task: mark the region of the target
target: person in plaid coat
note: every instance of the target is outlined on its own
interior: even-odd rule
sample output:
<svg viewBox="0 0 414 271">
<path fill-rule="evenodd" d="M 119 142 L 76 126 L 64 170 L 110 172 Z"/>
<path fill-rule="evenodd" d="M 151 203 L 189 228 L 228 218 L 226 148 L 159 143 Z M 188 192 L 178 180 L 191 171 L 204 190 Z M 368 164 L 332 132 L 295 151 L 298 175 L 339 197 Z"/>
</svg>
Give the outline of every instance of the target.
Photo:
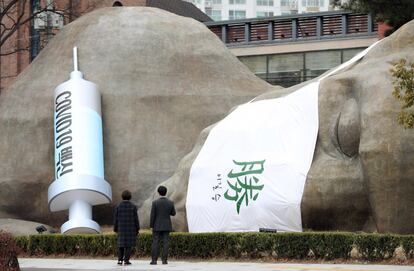
<svg viewBox="0 0 414 271">
<path fill-rule="evenodd" d="M 117 234 L 118 258 L 118 264 L 121 265 L 123 261 L 125 265 L 131 264 L 129 261 L 133 246 L 135 248 L 137 236 L 139 232 L 139 221 L 137 212 L 137 208 L 134 204 L 130 202 L 131 196 L 131 192 L 127 190 L 122 192 L 122 197 L 123 201 L 115 208 L 114 217 L 114 230 Z"/>
</svg>

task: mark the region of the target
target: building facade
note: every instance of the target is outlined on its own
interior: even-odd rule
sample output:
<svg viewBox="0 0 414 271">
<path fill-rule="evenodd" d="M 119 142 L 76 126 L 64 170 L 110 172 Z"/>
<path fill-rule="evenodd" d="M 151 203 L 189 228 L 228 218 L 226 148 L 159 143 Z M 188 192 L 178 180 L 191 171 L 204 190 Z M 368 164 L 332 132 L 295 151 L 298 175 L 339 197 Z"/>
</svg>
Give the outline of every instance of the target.
<svg viewBox="0 0 414 271">
<path fill-rule="evenodd" d="M 240 19 L 262 17 L 270 17 L 274 16 L 298 14 L 313 12 L 319 12 L 332 10 L 333 8 L 330 4 L 330 0 L 185 0 L 192 3 L 209 16 L 215 21 Z"/>
<path fill-rule="evenodd" d="M 96 9 L 104 7 L 137 6 L 143 6 L 160 8 L 179 15 L 193 18 L 201 22 L 212 21 L 209 17 L 190 3 L 180 0 L 121 0 L 117 1 L 113 0 L 33 0 L 29 1 L 9 0 L 2 0 L 0 4 L 1 23 L 0 28 L 1 33 L 0 38 L 0 92 L 3 91 L 14 82 L 17 77 L 30 63 L 38 54 L 41 50 L 63 26 L 75 20 L 81 16 Z"/>
<path fill-rule="evenodd" d="M 263 18 L 243 19 L 229 21 L 209 22 L 205 24 L 225 43 L 231 52 L 257 76 L 272 84 L 287 87 L 312 79 L 348 60 L 383 36 L 377 25 L 369 14 L 359 14 L 343 11 L 328 11 L 330 12 L 310 13 Z"/>
</svg>

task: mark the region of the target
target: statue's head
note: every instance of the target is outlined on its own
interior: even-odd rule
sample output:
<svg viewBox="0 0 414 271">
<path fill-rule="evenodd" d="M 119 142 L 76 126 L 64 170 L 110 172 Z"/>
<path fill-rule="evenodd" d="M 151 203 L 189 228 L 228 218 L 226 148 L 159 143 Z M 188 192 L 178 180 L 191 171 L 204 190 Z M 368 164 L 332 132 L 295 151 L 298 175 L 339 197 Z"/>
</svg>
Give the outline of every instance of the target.
<svg viewBox="0 0 414 271">
<path fill-rule="evenodd" d="M 396 122 L 401 106 L 392 95 L 393 81 L 390 71 L 393 62 L 404 59 L 414 63 L 414 22 L 410 22 L 390 37 L 380 42 L 356 66 L 328 78 L 321 83 L 319 94 L 319 112 L 320 124 L 315 156 L 309 173 L 302 204 L 302 214 L 304 227 L 317 228 L 361 230 L 377 230 L 381 232 L 391 232 L 408 233 L 414 231 L 414 211 L 411 207 L 414 203 L 414 173 L 413 169 L 414 149 L 414 130 L 405 129 Z"/>
<path fill-rule="evenodd" d="M 390 37 L 383 40 L 373 47 L 363 59 L 349 67 L 321 81 L 319 88 L 319 129 L 313 161 L 306 182 L 301 206 L 303 227 L 318 230 L 359 230 L 406 233 L 414 231 L 414 185 L 414 130 L 406 130 L 396 122 L 400 107 L 399 103 L 392 95 L 393 87 L 392 83 L 393 79 L 390 72 L 391 63 L 402 58 L 414 63 L 414 21 L 407 24 Z M 190 168 L 208 135 L 211 127 L 203 131 L 192 152 L 183 159 L 174 175 L 164 183 L 173 189 L 172 199 L 176 200 L 178 213 L 176 221 L 177 229 L 186 229 L 185 201 Z M 255 100 L 271 99 L 280 97 L 310 83 L 306 82 L 283 91 L 277 90 L 259 96 Z M 141 213 L 145 215 L 148 200 L 141 209 Z"/>
</svg>

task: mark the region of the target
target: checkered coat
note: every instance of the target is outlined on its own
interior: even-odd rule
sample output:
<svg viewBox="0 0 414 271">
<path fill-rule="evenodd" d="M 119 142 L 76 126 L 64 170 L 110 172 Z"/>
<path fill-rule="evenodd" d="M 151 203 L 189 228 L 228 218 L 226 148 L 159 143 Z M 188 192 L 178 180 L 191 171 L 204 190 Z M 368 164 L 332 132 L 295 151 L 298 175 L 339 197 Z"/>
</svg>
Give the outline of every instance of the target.
<svg viewBox="0 0 414 271">
<path fill-rule="evenodd" d="M 118 247 L 135 247 L 136 243 L 137 236 L 140 228 L 139 225 L 139 221 L 137 212 L 137 208 L 134 204 L 127 200 L 123 200 L 115 209 L 114 214 L 114 231 L 118 233 L 117 243 Z"/>
</svg>

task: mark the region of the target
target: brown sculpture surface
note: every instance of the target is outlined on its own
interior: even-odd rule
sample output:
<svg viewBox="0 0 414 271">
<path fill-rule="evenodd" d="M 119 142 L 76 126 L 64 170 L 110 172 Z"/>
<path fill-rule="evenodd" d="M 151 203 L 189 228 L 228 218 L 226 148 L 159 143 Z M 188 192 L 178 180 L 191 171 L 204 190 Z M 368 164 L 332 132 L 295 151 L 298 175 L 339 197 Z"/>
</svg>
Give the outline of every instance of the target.
<svg viewBox="0 0 414 271">
<path fill-rule="evenodd" d="M 391 62 L 404 58 L 414 63 L 414 20 L 374 47 L 364 58 L 354 65 L 323 80 L 319 89 L 319 130 L 316 148 L 311 168 L 308 174 L 301 206 L 303 227 L 316 230 L 359 230 L 402 233 L 414 233 L 414 157 L 414 131 L 405 129 L 398 125 L 396 119 L 400 106 L 392 96 L 392 78 L 389 71 Z M 176 230 L 187 231 L 185 204 L 190 167 L 205 141 L 212 126 L 202 132 L 193 150 L 182 159 L 174 175 L 164 183 L 171 191 L 169 197 L 176 202 L 178 214 L 174 221 Z M 282 96 L 287 92 L 295 91 L 301 86 L 295 86 L 283 92 L 278 90 L 259 96 L 255 100 L 275 98 Z M 145 226 L 152 195 L 139 210 Z"/>
<path fill-rule="evenodd" d="M 83 16 L 65 27 L 48 45 L 35 60 L 19 77 L 16 83 L 0 95 L 0 218 L 14 218 L 37 221 L 58 226 L 65 220 L 66 212 L 52 213 L 48 210 L 47 190 L 54 177 L 53 102 L 53 91 L 56 86 L 69 79 L 69 74 L 72 70 L 72 48 L 77 45 L 79 54 L 79 67 L 86 79 L 97 84 L 102 95 L 103 129 L 105 166 L 105 177 L 112 186 L 114 204 L 120 201 L 120 193 L 126 189 L 131 190 L 135 202 L 140 205 L 157 185 L 172 175 L 180 159 L 191 150 L 198 135 L 203 128 L 221 119 L 232 107 L 274 88 L 256 77 L 230 53 L 218 38 L 202 24 L 194 20 L 157 9 L 137 7 L 101 9 Z M 108 205 L 94 209 L 95 218 L 99 223 L 112 224 L 112 208 Z"/>
</svg>

